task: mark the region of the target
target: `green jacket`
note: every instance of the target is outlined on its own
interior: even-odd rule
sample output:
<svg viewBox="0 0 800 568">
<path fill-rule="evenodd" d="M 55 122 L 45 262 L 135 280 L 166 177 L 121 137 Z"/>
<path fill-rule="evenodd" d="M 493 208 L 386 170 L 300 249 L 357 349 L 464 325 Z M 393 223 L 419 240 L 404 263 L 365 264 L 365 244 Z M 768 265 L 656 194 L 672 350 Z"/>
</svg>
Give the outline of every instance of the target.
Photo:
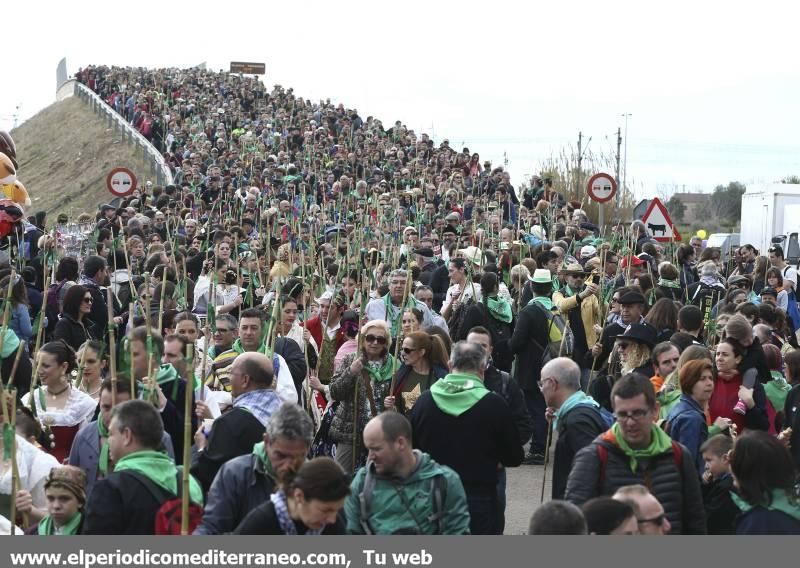
<svg viewBox="0 0 800 568">
<path fill-rule="evenodd" d="M 417 468 L 406 480 L 391 479 L 375 474 L 375 483 L 369 508 L 369 524 L 375 534 L 413 533 L 430 535 L 436 533 L 436 524 L 428 520 L 435 512 L 431 492 L 432 478 L 443 474 L 447 482 L 443 509 L 445 513 L 441 522 L 442 534 L 453 535 L 469 534 L 470 518 L 465 494 L 459 475 L 448 467 L 439 465 L 427 454 L 414 450 L 419 462 Z M 366 534 L 361 522 L 361 505 L 359 497 L 363 491 L 367 468 L 362 466 L 351 483 L 351 492 L 345 503 L 348 534 Z"/>
</svg>

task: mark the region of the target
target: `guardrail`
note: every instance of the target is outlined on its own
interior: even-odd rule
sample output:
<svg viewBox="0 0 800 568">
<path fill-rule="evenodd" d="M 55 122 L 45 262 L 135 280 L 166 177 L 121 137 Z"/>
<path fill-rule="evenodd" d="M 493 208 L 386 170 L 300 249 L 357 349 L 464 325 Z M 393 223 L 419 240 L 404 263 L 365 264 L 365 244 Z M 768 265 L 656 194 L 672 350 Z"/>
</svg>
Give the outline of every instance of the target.
<svg viewBox="0 0 800 568">
<path fill-rule="evenodd" d="M 109 128 L 113 128 L 129 146 L 135 146 L 137 152 L 141 151 L 144 161 L 150 165 L 150 173 L 155 179 L 156 184 L 162 186 L 168 185 L 174 182 L 173 176 L 161 153 L 123 117 L 105 102 L 93 91 L 83 84 L 74 79 L 69 79 L 60 85 L 57 90 L 57 100 L 62 100 L 70 96 L 76 96 L 90 106 L 94 113 L 100 115 L 107 121 Z"/>
</svg>

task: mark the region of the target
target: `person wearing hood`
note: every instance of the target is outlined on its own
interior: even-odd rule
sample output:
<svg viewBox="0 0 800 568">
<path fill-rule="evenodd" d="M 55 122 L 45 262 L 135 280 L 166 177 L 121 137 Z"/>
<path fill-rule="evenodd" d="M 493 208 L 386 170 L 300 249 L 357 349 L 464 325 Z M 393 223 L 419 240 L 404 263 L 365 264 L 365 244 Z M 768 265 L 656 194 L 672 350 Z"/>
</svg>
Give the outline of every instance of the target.
<svg viewBox="0 0 800 568">
<path fill-rule="evenodd" d="M 360 469 L 351 483 L 351 491 L 345 503 L 348 534 L 422 534 L 462 535 L 470 533 L 470 519 L 464 487 L 458 474 L 451 468 L 438 463 L 428 454 L 412 448 L 412 427 L 408 419 L 398 412 L 384 412 L 368 422 L 363 433 L 363 442 L 369 453 L 369 460 L 366 467 Z"/>
<path fill-rule="evenodd" d="M 697 269 L 700 276 L 699 280 L 691 285 L 687 289 L 687 302 L 701 308 L 705 314 L 706 309 L 712 309 L 719 301 L 725 297 L 726 289 L 719 276 L 717 266 L 714 261 L 708 260 L 698 264 Z"/>
<path fill-rule="evenodd" d="M 508 468 L 520 465 L 524 457 L 524 450 L 520 444 L 517 428 L 503 398 L 485 388 L 483 380 L 487 366 L 487 357 L 482 346 L 466 342 L 459 342 L 454 345 L 449 363 L 450 373 L 438 381 L 417 400 L 410 417 L 414 435 L 414 446 L 432 457 L 437 462 L 450 467 L 458 473 L 464 485 L 471 518 L 470 527 L 471 534 L 497 534 L 497 499 L 498 463 Z M 462 439 L 465 443 L 453 443 Z"/>
<path fill-rule="evenodd" d="M 611 417 L 609 412 L 601 410 L 600 404 L 581 390 L 581 370 L 575 362 L 568 358 L 562 357 L 549 361 L 542 369 L 540 387 L 553 422 L 553 428 L 558 433 L 553 460 L 552 499 L 563 499 L 570 470 L 577 452 L 592 443 L 592 441 L 608 429 L 606 416 Z"/>
<path fill-rule="evenodd" d="M 178 493 L 178 480 L 180 472 L 171 458 L 160 450 L 164 429 L 157 408 L 151 403 L 141 400 L 130 400 L 113 407 L 109 429 L 109 457 L 115 464 L 114 472 L 97 483 L 87 503 L 82 534 L 105 534 L 112 535 L 135 534 L 155 534 L 155 521 L 157 513 L 167 499 L 174 498 Z M 191 504 L 203 506 L 203 495 L 201 487 L 196 478 L 189 476 Z"/>
</svg>

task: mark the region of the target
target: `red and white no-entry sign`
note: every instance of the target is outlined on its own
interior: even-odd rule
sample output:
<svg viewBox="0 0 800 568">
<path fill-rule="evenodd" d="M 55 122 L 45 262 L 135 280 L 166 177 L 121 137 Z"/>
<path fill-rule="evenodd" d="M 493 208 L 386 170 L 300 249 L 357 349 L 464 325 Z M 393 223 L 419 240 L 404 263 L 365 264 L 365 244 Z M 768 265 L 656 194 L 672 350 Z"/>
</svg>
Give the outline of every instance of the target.
<svg viewBox="0 0 800 568">
<path fill-rule="evenodd" d="M 587 184 L 587 192 L 589 197 L 596 202 L 603 203 L 610 201 L 614 196 L 617 190 L 617 186 L 615 178 L 605 173 L 598 173 L 591 177 Z"/>
<path fill-rule="evenodd" d="M 120 167 L 112 170 L 107 177 L 107 187 L 110 193 L 118 197 L 124 197 L 130 195 L 135 191 L 137 183 L 136 175 L 129 169 Z"/>
</svg>

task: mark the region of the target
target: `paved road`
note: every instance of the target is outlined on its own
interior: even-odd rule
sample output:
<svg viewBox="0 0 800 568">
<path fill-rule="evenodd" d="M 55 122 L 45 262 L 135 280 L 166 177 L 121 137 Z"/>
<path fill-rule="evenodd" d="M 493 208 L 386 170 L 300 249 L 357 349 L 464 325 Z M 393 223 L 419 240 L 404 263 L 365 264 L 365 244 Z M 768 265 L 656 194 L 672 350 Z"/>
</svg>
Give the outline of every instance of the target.
<svg viewBox="0 0 800 568">
<path fill-rule="evenodd" d="M 544 466 L 529 466 L 523 465 L 518 468 L 507 468 L 507 490 L 506 525 L 504 535 L 515 535 L 526 534 L 532 513 L 539 504 L 544 470 Z M 545 501 L 550 499 L 552 470 L 549 464 L 547 474 L 547 480 L 545 490 Z"/>
</svg>

